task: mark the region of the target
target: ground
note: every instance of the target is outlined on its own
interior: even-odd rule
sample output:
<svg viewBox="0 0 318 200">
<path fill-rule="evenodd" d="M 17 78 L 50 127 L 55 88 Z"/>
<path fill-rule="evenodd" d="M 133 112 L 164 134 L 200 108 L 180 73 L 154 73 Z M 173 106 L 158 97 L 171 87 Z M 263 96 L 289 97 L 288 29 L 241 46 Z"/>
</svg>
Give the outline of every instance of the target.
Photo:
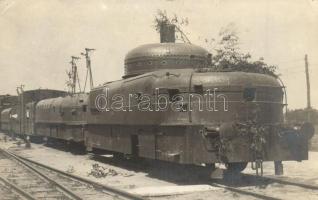
<svg viewBox="0 0 318 200">
<path fill-rule="evenodd" d="M 4 142 L 3 138 L 3 134 L 0 134 L 0 147 L 9 149 L 16 152 L 21 155 L 31 159 L 70 173 L 87 178 L 100 183 L 112 186 L 142 195 L 150 195 L 157 196 L 150 198 L 163 199 L 225 199 L 253 199 L 252 197 L 242 196 L 232 192 L 206 184 L 205 181 L 191 181 L 181 178 L 187 176 L 180 171 L 169 172 L 167 169 L 160 170 L 160 167 L 156 167 L 152 166 L 148 168 L 132 162 L 118 162 L 111 158 L 95 158 L 92 154 L 78 155 L 61 149 L 49 147 L 42 144 L 32 144 L 31 149 L 26 149 L 23 144 L 19 146 L 16 141 L 10 141 Z M 300 162 L 291 161 L 289 162 L 284 162 L 284 177 L 294 178 L 301 182 L 311 183 L 318 185 L 318 152 L 311 151 L 309 154 L 309 160 Z M 310 191 L 304 191 L 300 188 L 294 187 L 285 188 L 278 186 L 272 185 L 266 187 L 267 192 L 284 195 L 284 193 L 288 193 L 288 199 L 297 199 L 300 195 L 306 199 L 307 195 L 310 199 L 318 199 L 318 194 L 315 198 L 315 194 Z M 274 175 L 274 166 L 272 162 L 264 163 L 264 175 Z M 248 166 L 244 172 L 247 173 L 256 173 Z M 249 188 L 252 190 L 260 190 L 255 186 Z M 160 195 L 170 195 L 168 196 L 160 197 Z M 180 176 L 175 176 L 179 173 Z"/>
</svg>

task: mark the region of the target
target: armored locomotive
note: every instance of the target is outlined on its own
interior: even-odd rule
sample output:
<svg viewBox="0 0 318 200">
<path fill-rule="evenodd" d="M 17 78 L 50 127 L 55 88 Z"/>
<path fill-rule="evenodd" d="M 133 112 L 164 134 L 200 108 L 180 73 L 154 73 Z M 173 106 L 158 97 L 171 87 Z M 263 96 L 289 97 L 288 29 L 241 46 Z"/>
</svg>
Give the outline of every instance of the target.
<svg viewBox="0 0 318 200">
<path fill-rule="evenodd" d="M 134 49 L 128 53 L 125 59 L 125 74 L 121 80 L 108 82 L 91 90 L 88 94 L 70 94 L 65 97 L 47 98 L 43 100 L 29 102 L 28 107 L 33 128 L 19 132 L 27 135 L 61 139 L 68 141 L 73 141 L 84 144 L 88 150 L 102 150 L 114 153 L 190 165 L 210 165 L 216 163 L 225 163 L 229 170 L 239 171 L 245 169 L 247 162 L 255 162 L 259 165 L 263 161 L 308 160 L 308 141 L 313 130 L 307 126 L 299 127 L 290 127 L 284 123 L 283 110 L 284 88 L 276 77 L 264 74 L 228 71 L 214 71 L 211 65 L 211 54 L 201 47 L 187 43 L 176 43 L 169 41 L 163 41 L 163 43 L 143 45 Z M 8 128 L 8 113 L 15 111 L 13 107 L 2 112 L 2 124 Z"/>
</svg>

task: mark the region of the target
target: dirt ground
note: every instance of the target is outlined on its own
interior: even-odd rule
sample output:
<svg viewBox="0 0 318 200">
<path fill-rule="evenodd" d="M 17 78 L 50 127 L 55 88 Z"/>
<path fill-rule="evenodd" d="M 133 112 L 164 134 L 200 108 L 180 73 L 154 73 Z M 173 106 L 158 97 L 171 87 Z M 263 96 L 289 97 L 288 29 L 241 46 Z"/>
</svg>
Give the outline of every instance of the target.
<svg viewBox="0 0 318 200">
<path fill-rule="evenodd" d="M 16 141 L 9 141 L 5 142 L 1 139 L 0 144 L 0 148 L 7 148 L 18 153 L 23 156 L 61 170 L 80 176 L 87 178 L 100 183 L 112 186 L 142 195 L 153 194 L 169 194 L 169 196 L 159 197 L 153 199 L 202 199 L 253 199 L 252 197 L 246 196 L 242 196 L 237 194 L 220 188 L 214 187 L 199 181 L 190 181 L 179 177 L 187 177 L 183 172 L 179 171 L 170 172 L 166 169 L 160 170 L 158 166 L 149 168 L 143 166 L 132 162 L 117 162 L 110 158 L 95 158 L 92 154 L 79 155 L 60 149 L 50 147 L 40 144 L 32 144 L 31 149 L 26 149 L 23 144 L 19 146 Z M 284 162 L 284 177 L 294 178 L 301 182 L 312 183 L 318 185 L 318 152 L 310 152 L 308 161 L 297 162 L 293 161 L 288 162 Z M 271 185 L 266 187 L 266 191 L 272 193 L 281 193 L 282 195 L 287 192 L 289 194 L 288 199 L 297 199 L 300 195 L 305 199 L 318 199 L 318 194 L 315 198 L 315 194 L 305 191 L 300 188 L 285 188 Z M 274 175 L 274 166 L 272 162 L 264 163 L 264 175 Z M 256 173 L 248 166 L 244 172 L 247 173 Z M 252 190 L 258 186 L 250 187 L 251 191 Z M 175 176 L 180 172 L 182 176 Z M 3 134 L 0 133 L 0 138 L 3 138 Z"/>
</svg>

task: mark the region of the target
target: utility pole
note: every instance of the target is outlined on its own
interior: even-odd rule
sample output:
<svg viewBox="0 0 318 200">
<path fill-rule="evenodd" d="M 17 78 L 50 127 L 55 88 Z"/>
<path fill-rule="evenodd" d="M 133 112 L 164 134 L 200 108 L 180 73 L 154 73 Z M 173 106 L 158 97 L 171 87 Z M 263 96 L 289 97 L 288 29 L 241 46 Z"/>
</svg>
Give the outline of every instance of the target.
<svg viewBox="0 0 318 200">
<path fill-rule="evenodd" d="M 85 56 L 86 60 L 86 64 L 87 70 L 86 78 L 84 87 L 84 91 L 85 93 L 87 78 L 89 77 L 87 77 L 89 74 L 90 84 L 90 88 L 91 90 L 94 86 L 93 82 L 93 78 L 91 66 L 91 60 L 89 54 L 90 52 L 96 50 L 94 49 L 85 48 L 85 53 L 81 53 L 82 56 Z"/>
<path fill-rule="evenodd" d="M 311 120 L 310 117 L 311 104 L 310 93 L 310 82 L 308 64 L 308 57 L 306 53 L 305 55 L 305 68 L 306 78 L 307 94 L 307 120 L 309 121 Z"/>
<path fill-rule="evenodd" d="M 71 93 L 76 93 L 76 84 L 78 81 L 79 92 L 81 92 L 80 84 L 77 70 L 76 60 L 80 59 L 79 57 L 71 56 L 71 62 L 70 60 L 71 66 L 72 66 L 71 71 L 69 75 L 69 77 L 71 80 L 70 86 L 71 88 Z"/>
<path fill-rule="evenodd" d="M 24 85 L 21 84 L 18 88 L 17 86 L 17 92 L 19 99 L 20 103 L 19 101 L 19 114 L 17 119 L 21 119 L 19 121 L 20 133 L 23 133 L 24 131 L 24 126 L 23 128 L 24 124 L 24 89 L 23 91 Z"/>
</svg>

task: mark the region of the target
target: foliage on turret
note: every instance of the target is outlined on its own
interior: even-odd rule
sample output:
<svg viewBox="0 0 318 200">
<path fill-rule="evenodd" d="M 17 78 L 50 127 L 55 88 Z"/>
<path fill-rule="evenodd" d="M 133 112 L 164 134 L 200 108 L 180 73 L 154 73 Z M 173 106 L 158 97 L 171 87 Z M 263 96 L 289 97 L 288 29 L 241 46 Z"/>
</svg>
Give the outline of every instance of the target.
<svg viewBox="0 0 318 200">
<path fill-rule="evenodd" d="M 217 71 L 239 71 L 257 73 L 266 74 L 274 76 L 278 76 L 275 74 L 277 66 L 269 65 L 265 63 L 263 58 L 259 58 L 259 60 L 252 60 L 250 53 L 243 53 L 239 47 L 240 39 L 233 23 L 231 23 L 225 27 L 221 29 L 218 35 L 218 39 L 206 39 L 205 41 L 208 45 L 208 50 L 213 53 L 212 62 L 212 67 Z"/>
<path fill-rule="evenodd" d="M 212 71 L 239 71 L 255 73 L 267 74 L 272 76 L 277 77 L 276 71 L 277 67 L 273 65 L 268 65 L 262 57 L 257 60 L 252 60 L 250 53 L 243 53 L 239 47 L 240 39 L 233 23 L 229 23 L 226 27 L 221 29 L 218 35 L 218 38 L 205 39 L 205 44 L 212 55 L 212 61 L 210 67 Z M 187 18 L 180 18 L 176 15 L 169 18 L 166 12 L 159 10 L 155 18 L 155 22 L 154 24 L 156 31 L 160 32 L 161 28 L 166 25 L 174 25 L 176 29 L 179 34 L 180 35 L 176 34 L 176 40 L 180 40 L 187 43 L 191 43 L 186 34 L 182 31 L 182 27 L 186 26 L 190 23 Z"/>
</svg>

